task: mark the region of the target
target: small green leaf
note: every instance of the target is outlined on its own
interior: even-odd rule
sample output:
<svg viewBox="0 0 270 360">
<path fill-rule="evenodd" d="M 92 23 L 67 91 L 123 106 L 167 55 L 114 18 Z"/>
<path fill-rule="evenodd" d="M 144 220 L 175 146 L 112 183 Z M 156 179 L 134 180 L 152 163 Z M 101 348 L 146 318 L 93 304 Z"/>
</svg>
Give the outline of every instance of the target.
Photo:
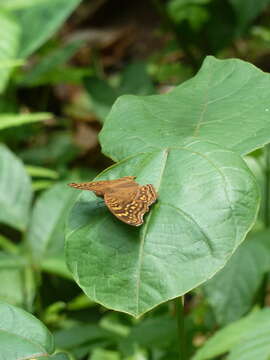
<svg viewBox="0 0 270 360">
<path fill-rule="evenodd" d="M 88 324 L 90 325 L 81 325 L 75 326 L 70 328 L 57 331 L 54 333 L 56 346 L 59 348 L 67 350 L 71 350 L 75 348 L 88 342 L 92 342 L 109 338 L 113 335 L 109 331 L 105 330 L 100 327 L 96 325 Z"/>
<path fill-rule="evenodd" d="M 111 107 L 117 98 L 120 94 L 118 89 L 114 88 L 106 81 L 95 76 L 85 78 L 84 82 L 86 89 L 90 95 L 96 113 L 101 120 L 104 120 L 108 114 Z"/>
<path fill-rule="evenodd" d="M 0 346 L 1 350 L 0 355 L 0 360 L 12 359 L 13 360 L 29 359 L 43 357 L 53 353 L 54 347 L 52 335 L 40 321 L 30 314 L 21 309 L 3 302 L 0 302 Z"/>
<path fill-rule="evenodd" d="M 110 308 L 138 316 L 161 303 L 184 294 L 205 281 L 223 267 L 229 258 L 242 241 L 253 224 L 258 210 L 258 190 L 254 178 L 239 155 L 209 143 L 196 141 L 188 146 L 170 148 L 163 151 L 139 154 L 124 160 L 103 173 L 98 179 L 114 179 L 129 175 L 136 175 L 140 184 L 153 183 L 158 193 L 158 202 L 151 207 L 150 214 L 146 216 L 145 224 L 138 228 L 123 224 L 111 214 L 102 201 L 97 199 L 92 193 L 83 192 L 71 212 L 67 228 L 66 249 L 67 263 L 76 281 L 90 298 Z"/>
<path fill-rule="evenodd" d="M 32 114 L 4 114 L 0 115 L 0 130 L 6 129 L 12 127 L 19 126 L 27 124 L 32 123 L 43 121 L 52 118 L 52 114 L 48 113 L 34 113 Z"/>
<path fill-rule="evenodd" d="M 32 177 L 42 177 L 52 179 L 57 179 L 59 176 L 59 174 L 55 171 L 54 170 L 38 166 L 26 165 L 25 167 L 28 174 Z"/>
<path fill-rule="evenodd" d="M 29 4 L 32 6 L 22 7 L 17 10 L 14 6 L 14 14 L 22 30 L 22 35 L 20 43 L 19 57 L 25 58 L 30 55 L 46 41 L 56 32 L 73 10 L 77 7 L 81 0 L 54 0 L 53 2 L 50 0 L 44 1 L 36 1 Z"/>
<path fill-rule="evenodd" d="M 69 187 L 68 187 L 66 182 L 62 182 L 55 185 L 40 196 L 37 201 L 34 207 L 27 236 L 27 240 L 33 258 L 36 264 L 40 264 L 41 261 L 52 257 L 63 256 L 64 248 L 64 225 L 66 216 L 70 208 L 78 194 Z"/>
<path fill-rule="evenodd" d="M 0 301 L 4 301 L 14 305 L 23 306 L 24 302 L 23 280 L 21 274 L 23 270 L 23 266 L 19 257 L 6 254 L 0 252 L 0 259 L 1 263 L 0 270 L 0 281 L 1 285 L 0 290 Z"/>
<path fill-rule="evenodd" d="M 157 347 L 158 348 L 167 347 L 174 341 L 176 341 L 177 333 L 177 323 L 175 317 L 168 315 L 163 315 L 145 319 L 144 319 L 136 325 L 132 327 L 130 333 L 123 341 L 122 346 L 125 346 L 125 344 L 135 343 L 140 346 L 144 348 L 149 348 L 149 349 Z"/>
<path fill-rule="evenodd" d="M 270 270 L 270 248 L 269 243 L 270 231 L 262 231 L 264 232 L 252 234 L 249 239 L 242 244 L 223 269 L 215 275 L 213 279 L 209 280 L 204 286 L 207 298 L 213 309 L 219 324 L 223 325 L 238 319 L 250 309 L 256 293 L 262 281 L 264 274 Z"/>
<path fill-rule="evenodd" d="M 94 350 L 89 359 L 94 360 L 120 360 L 121 358 L 119 353 L 114 351 L 105 350 L 101 349 L 98 349 Z"/>
<path fill-rule="evenodd" d="M 268 360 L 270 355 L 270 344 L 269 340 L 270 332 L 270 310 L 266 308 L 260 311 L 255 312 L 240 320 L 235 322 L 220 330 L 208 340 L 192 359 L 193 360 L 208 360 L 217 357 L 230 351 L 229 356 L 225 359 L 232 360 L 252 360 L 256 359 L 263 360 Z"/>
<path fill-rule="evenodd" d="M 237 15 L 238 19 L 239 28 L 238 30 L 239 34 L 238 35 L 242 33 L 249 24 L 264 10 L 270 2 L 269 0 L 255 0 L 257 1 L 251 0 L 229 0 L 233 7 Z"/>
<path fill-rule="evenodd" d="M 64 260 L 63 256 L 59 255 L 57 256 L 59 257 L 52 257 L 44 258 L 41 264 L 41 267 L 42 271 L 47 272 L 47 273 L 57 275 L 70 280 L 72 279 L 72 277 L 68 269 Z"/>
<path fill-rule="evenodd" d="M 6 14 L 0 11 L 0 21 L 1 25 L 0 40 L 0 95 L 5 88 L 7 82 L 11 71 L 13 66 L 16 66 L 16 62 L 15 64 L 19 43 L 20 29 L 14 20 Z"/>
<path fill-rule="evenodd" d="M 24 9 L 28 7 L 33 7 L 31 6 L 39 4 L 49 1 L 47 0 L 2 0 L 1 3 L 1 8 L 8 10 L 11 10 Z"/>
<path fill-rule="evenodd" d="M 118 87 L 113 87 L 106 81 L 93 76 L 91 77 L 87 77 L 84 82 L 87 90 L 90 96 L 96 113 L 102 121 L 104 120 L 108 114 L 111 107 L 119 95 L 123 94 L 127 94 L 146 95 L 154 93 L 154 87 L 150 77 L 146 71 L 146 65 L 140 62 L 136 62 L 129 65 L 124 69 L 121 75 L 121 79 L 120 83 Z"/>
<path fill-rule="evenodd" d="M 30 179 L 26 172 L 22 163 L 9 149 L 2 144 L 0 144 L 0 205 L 1 209 L 0 216 L 0 222 L 7 224 L 19 230 L 25 230 L 29 217 L 29 213 L 32 196 L 32 192 Z"/>
<path fill-rule="evenodd" d="M 74 41 L 67 44 L 61 48 L 57 49 L 48 55 L 43 57 L 39 63 L 31 69 L 28 73 L 24 74 L 23 78 L 19 82 L 24 86 L 33 86 L 40 85 L 40 83 L 44 84 L 44 82 L 52 70 L 61 66 L 66 63 L 83 44 L 83 41 Z"/>
<path fill-rule="evenodd" d="M 146 70 L 146 64 L 142 62 L 135 62 L 128 65 L 123 71 L 121 75 L 121 80 L 119 88 L 121 94 L 149 95 L 154 93 L 155 89 L 152 81 Z"/>
</svg>

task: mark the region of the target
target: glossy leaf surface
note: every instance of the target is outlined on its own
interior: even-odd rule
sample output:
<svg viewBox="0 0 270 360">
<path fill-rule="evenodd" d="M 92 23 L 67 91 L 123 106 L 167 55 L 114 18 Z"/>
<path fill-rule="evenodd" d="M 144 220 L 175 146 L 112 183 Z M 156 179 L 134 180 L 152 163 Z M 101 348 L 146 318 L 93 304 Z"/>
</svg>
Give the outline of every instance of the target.
<svg viewBox="0 0 270 360">
<path fill-rule="evenodd" d="M 115 179 L 127 175 L 137 175 L 137 181 L 141 184 L 152 183 L 159 194 L 158 202 L 152 206 L 143 226 L 136 228 L 121 223 L 108 211 L 103 202 L 89 192 L 83 192 L 71 213 L 68 225 L 66 248 L 67 262 L 77 282 L 90 298 L 108 307 L 138 316 L 160 303 L 181 295 L 202 283 L 224 266 L 227 260 L 243 239 L 254 221 L 258 207 L 258 192 L 255 180 L 243 161 L 237 154 L 227 150 L 223 150 L 212 144 L 198 141 L 188 146 L 137 155 L 121 162 L 103 173 L 100 179 Z"/>
</svg>

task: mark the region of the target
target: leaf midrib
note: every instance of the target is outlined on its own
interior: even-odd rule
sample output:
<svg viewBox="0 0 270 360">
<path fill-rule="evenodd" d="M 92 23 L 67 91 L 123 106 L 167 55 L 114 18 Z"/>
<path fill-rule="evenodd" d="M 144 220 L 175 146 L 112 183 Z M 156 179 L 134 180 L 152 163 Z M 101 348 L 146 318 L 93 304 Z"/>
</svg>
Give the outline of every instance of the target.
<svg viewBox="0 0 270 360">
<path fill-rule="evenodd" d="M 144 226 L 142 231 L 140 234 L 141 239 L 139 251 L 138 264 L 138 272 L 136 286 L 135 293 L 136 291 L 135 297 L 136 295 L 136 314 L 139 314 L 139 303 L 140 293 L 141 275 L 141 271 L 143 260 L 143 254 L 145 239 L 147 235 L 147 232 L 151 217 L 152 217 L 153 212 L 150 212 L 150 213 L 146 220 L 145 226 Z M 163 165 L 160 173 L 159 182 L 156 186 L 156 189 L 158 193 L 162 180 L 166 165 L 170 149 L 166 149 L 164 150 L 163 151 L 164 155 L 163 161 Z"/>
</svg>

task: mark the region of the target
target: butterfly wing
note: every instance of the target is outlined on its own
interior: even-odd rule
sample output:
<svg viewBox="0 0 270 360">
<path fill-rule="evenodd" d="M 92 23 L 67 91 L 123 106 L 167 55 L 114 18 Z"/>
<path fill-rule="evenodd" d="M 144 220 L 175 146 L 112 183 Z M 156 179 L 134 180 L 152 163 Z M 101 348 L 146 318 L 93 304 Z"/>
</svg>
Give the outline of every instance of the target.
<svg viewBox="0 0 270 360">
<path fill-rule="evenodd" d="M 133 184 L 137 185 L 135 181 L 133 180 L 137 177 L 133 176 L 127 176 L 122 178 L 114 180 L 108 180 L 92 182 L 73 183 L 67 184 L 70 186 L 77 189 L 93 191 L 97 196 L 99 196 L 103 197 L 105 193 L 111 189 L 120 185 L 120 186 L 124 184 L 132 185 Z"/>
<path fill-rule="evenodd" d="M 98 196 L 103 196 L 104 194 L 104 193 L 103 189 L 106 182 L 104 181 L 99 181 L 97 182 L 89 182 L 77 183 L 73 183 L 67 184 L 70 186 L 77 189 L 83 190 L 87 190 L 92 191 Z"/>
<path fill-rule="evenodd" d="M 143 217 L 145 213 L 149 211 L 149 206 L 156 201 L 157 197 L 156 191 L 152 185 L 148 184 L 149 185 L 139 186 L 134 193 L 127 196 L 123 198 L 120 193 L 118 195 L 116 192 L 112 193 L 105 193 L 104 200 L 108 208 L 117 218 L 126 223 L 133 226 L 139 226 L 143 224 Z"/>
</svg>

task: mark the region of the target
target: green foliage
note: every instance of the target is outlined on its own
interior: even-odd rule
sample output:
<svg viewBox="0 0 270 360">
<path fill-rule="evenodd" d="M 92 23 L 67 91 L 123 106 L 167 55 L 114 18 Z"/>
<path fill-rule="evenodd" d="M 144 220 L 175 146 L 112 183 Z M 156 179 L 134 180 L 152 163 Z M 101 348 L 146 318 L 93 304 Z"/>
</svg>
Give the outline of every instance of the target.
<svg viewBox="0 0 270 360">
<path fill-rule="evenodd" d="M 184 294 L 206 280 L 224 265 L 229 256 L 241 242 L 254 221 L 258 207 L 258 193 L 253 178 L 239 156 L 227 150 L 224 150 L 209 143 L 196 142 L 188 146 L 137 155 L 125 160 L 105 171 L 99 179 L 115 179 L 129 174 L 136 175 L 139 183 L 153 183 L 159 194 L 158 204 L 154 205 L 143 227 L 139 229 L 122 224 L 111 215 L 103 204 L 92 195 L 85 193 L 80 197 L 70 217 L 69 226 L 67 233 L 67 262 L 77 282 L 91 298 L 111 308 L 127 312 L 136 316 L 140 315 L 160 303 Z M 211 192 L 206 188 L 211 183 Z"/>
<path fill-rule="evenodd" d="M 121 75 L 120 84 L 116 87 L 111 85 L 107 82 L 97 77 L 90 77 L 85 79 L 85 86 L 91 98 L 95 110 L 100 119 L 104 120 L 108 114 L 111 107 L 115 101 L 120 95 L 125 94 L 133 94 L 146 95 L 154 93 L 154 88 L 151 80 L 145 69 L 145 64 L 139 62 L 137 63 L 133 63 L 126 67 Z"/>
<path fill-rule="evenodd" d="M 16 66 L 16 59 L 19 43 L 20 29 L 17 23 L 9 16 L 5 13 L 1 11 L 1 6 L 0 8 L 0 19 L 2 30 L 0 36 L 0 94 L 2 94 L 8 80 L 9 75 L 13 67 Z"/>
<path fill-rule="evenodd" d="M 60 26 L 77 6 L 80 2 L 80 0 L 55 0 L 53 3 L 49 0 L 43 0 L 39 1 L 35 1 L 29 2 L 20 7 L 16 8 L 15 6 L 11 9 L 22 31 L 19 51 L 17 56 L 25 58 L 32 53 L 53 35 L 53 34 Z M 10 0 L 4 0 L 8 2 Z"/>
<path fill-rule="evenodd" d="M 2 302 L 0 302 L 0 316 L 1 320 L 0 327 L 0 339 L 1 351 L 0 358 L 1 360 L 10 359 L 18 360 L 24 358 L 40 358 L 52 354 L 54 350 L 53 338 L 51 334 L 47 329 L 40 321 L 30 314 L 18 308 Z"/>
<path fill-rule="evenodd" d="M 0 360 L 22 359 L 71 360 L 162 360 L 190 359 L 268 360 L 270 356 L 268 299 L 269 277 L 270 176 L 269 79 L 269 0 L 154 0 L 144 7 L 138 1 L 131 6 L 123 1 L 120 13 L 113 0 L 1 0 L 0 6 L 0 227 Z M 144 219 L 145 223 L 139 227 L 128 226 L 115 218 L 100 199 L 91 192 L 80 192 L 67 186 L 71 182 L 90 181 L 94 178 L 109 180 L 132 174 L 140 184 L 152 183 L 158 191 L 158 199 Z"/>
<path fill-rule="evenodd" d="M 242 244 L 226 265 L 214 278 L 207 282 L 205 286 L 206 296 L 212 307 L 218 322 L 223 325 L 238 319 L 248 311 L 251 307 L 256 294 L 262 282 L 264 276 L 270 269 L 269 231 L 262 231 L 255 234 Z"/>
<path fill-rule="evenodd" d="M 16 229 L 24 231 L 28 222 L 29 218 L 30 205 L 32 197 L 32 192 L 30 179 L 26 172 L 22 163 L 19 159 L 2 144 L 0 144 L 0 191 L 1 195 L 0 200 L 1 211 L 0 216 L 0 222 L 10 225 Z"/>
<path fill-rule="evenodd" d="M 243 75 L 246 71 L 255 72 L 259 84 L 267 79 L 255 69 L 244 63 L 233 61 L 217 61 L 210 58 L 196 77 L 167 95 L 147 97 L 122 97 L 115 103 L 101 134 L 101 143 L 105 152 L 115 159 L 119 160 L 137 153 L 102 173 L 101 179 L 112 179 L 135 174 L 139 183 L 152 183 L 158 191 L 159 199 L 141 229 L 131 229 L 117 221 L 100 202 L 96 201 L 94 195 L 82 194 L 72 212 L 67 233 L 67 262 L 76 280 L 90 297 L 108 307 L 138 316 L 160 303 L 184 294 L 205 281 L 221 268 L 242 241 L 254 222 L 258 206 L 259 197 L 253 178 L 237 154 L 223 149 L 223 145 L 244 154 L 268 139 L 267 132 L 265 140 L 253 136 L 250 117 L 237 113 L 238 119 L 242 116 L 243 122 L 230 129 L 234 121 L 235 92 L 241 104 L 246 104 L 246 98 L 255 98 L 248 110 L 250 115 L 254 109 L 265 107 L 255 93 L 256 84 L 251 88 L 242 85 L 239 79 L 246 83 Z M 264 111 L 257 121 L 268 127 L 268 122 Z M 242 127 L 245 122 L 240 139 L 236 129 Z M 235 86 L 236 78 L 240 82 L 236 91 Z M 226 118 L 221 108 L 228 110 Z M 179 124 L 179 114 L 185 119 Z M 233 70 L 234 82 L 229 77 Z M 129 119 L 124 115 L 129 108 Z M 194 106 L 190 112 L 191 99 Z M 207 186 L 212 184 L 209 192 Z M 194 104 L 197 97 L 198 105 Z"/>
<path fill-rule="evenodd" d="M 234 8 L 237 15 L 239 26 L 238 30 L 239 32 L 243 32 L 249 23 L 257 17 L 266 7 L 270 2 L 269 0 L 259 0 L 255 1 L 251 0 L 229 0 L 232 5 Z"/>
<path fill-rule="evenodd" d="M 28 124 L 38 122 L 49 119 L 52 115 L 53 114 L 45 113 L 37 113 L 33 114 L 8 114 L 0 115 L 0 130 L 6 129 L 11 127 L 20 126 L 26 124 Z"/>
<path fill-rule="evenodd" d="M 64 225 L 66 216 L 77 195 L 72 189 L 67 186 L 66 182 L 60 182 L 42 194 L 37 201 L 33 210 L 27 235 L 27 240 L 34 262 L 39 263 L 44 259 L 47 259 L 51 257 L 58 257 L 63 254 L 64 242 Z M 47 211 L 50 207 L 50 212 Z"/>
<path fill-rule="evenodd" d="M 202 26 L 209 18 L 209 14 L 207 10 L 202 6 L 208 3 L 212 0 L 171 0 L 168 4 L 168 12 L 170 16 L 176 23 L 180 23 L 186 20 L 190 25 L 193 30 L 198 31 Z"/>
<path fill-rule="evenodd" d="M 263 310 L 254 312 L 249 315 L 217 332 L 197 353 L 191 360 L 202 360 L 211 359 L 230 351 L 228 358 L 228 360 L 250 360 L 256 358 L 263 360 L 268 360 L 270 351 L 269 336 L 269 331 L 270 313 L 268 308 Z"/>
<path fill-rule="evenodd" d="M 53 83 L 54 81 L 59 82 L 59 72 L 63 71 L 63 66 L 76 52 L 82 45 L 84 43 L 81 41 L 75 41 L 67 44 L 62 48 L 57 49 L 42 58 L 40 62 L 35 66 L 27 73 L 23 75 L 19 82 L 20 86 L 35 86 Z"/>
</svg>

